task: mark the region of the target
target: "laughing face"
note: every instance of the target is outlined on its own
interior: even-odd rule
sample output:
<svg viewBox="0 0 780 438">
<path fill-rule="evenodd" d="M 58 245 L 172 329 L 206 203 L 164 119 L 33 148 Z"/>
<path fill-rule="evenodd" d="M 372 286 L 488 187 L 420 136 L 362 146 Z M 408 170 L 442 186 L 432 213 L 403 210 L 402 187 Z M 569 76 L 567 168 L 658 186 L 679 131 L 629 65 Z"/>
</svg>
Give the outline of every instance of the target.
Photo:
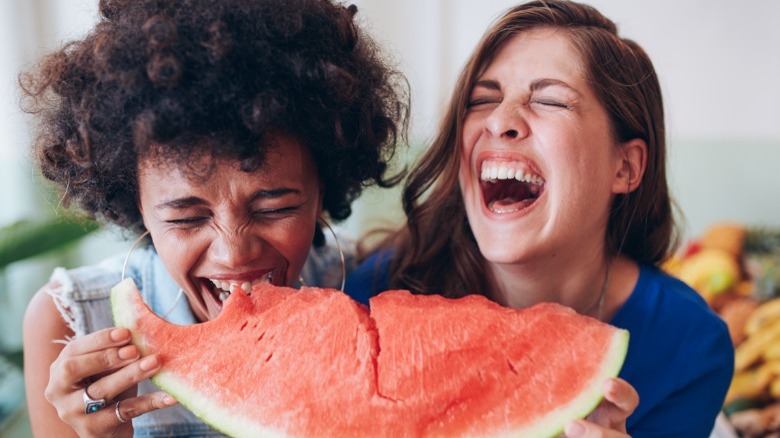
<svg viewBox="0 0 780 438">
<path fill-rule="evenodd" d="M 610 203 L 616 188 L 616 176 L 620 161 L 607 114 L 585 78 L 580 59 L 564 31 L 542 28 L 522 32 L 505 43 L 471 90 L 464 126 L 459 182 L 470 225 L 483 255 L 494 264 L 519 263 L 556 257 L 558 261 L 587 252 L 602 255 Z"/>
<path fill-rule="evenodd" d="M 196 158 L 196 168 L 210 170 L 202 177 L 185 174 L 175 166 L 150 158 L 139 162 L 140 206 L 145 226 L 149 230 L 156 249 L 168 271 L 179 286 L 183 289 L 199 320 L 210 320 L 219 314 L 224 299 L 237 288 L 249 291 L 254 284 L 267 281 L 279 285 L 290 285 L 294 283 L 308 255 L 316 223 L 322 208 L 322 193 L 315 165 L 307 149 L 292 137 L 276 136 L 276 146 L 267 152 L 263 165 L 249 173 L 239 170 L 239 160 L 214 159 L 210 156 Z"/>
</svg>

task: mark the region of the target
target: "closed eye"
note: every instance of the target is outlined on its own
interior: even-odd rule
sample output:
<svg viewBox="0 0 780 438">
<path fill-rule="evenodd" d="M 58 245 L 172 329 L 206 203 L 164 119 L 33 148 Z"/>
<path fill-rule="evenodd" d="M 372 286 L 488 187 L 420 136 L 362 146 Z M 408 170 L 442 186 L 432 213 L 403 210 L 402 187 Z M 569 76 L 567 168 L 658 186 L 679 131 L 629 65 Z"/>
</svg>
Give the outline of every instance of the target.
<svg viewBox="0 0 780 438">
<path fill-rule="evenodd" d="M 186 217 L 188 218 L 183 218 L 166 220 L 165 222 L 169 224 L 176 225 L 195 225 L 203 222 L 209 219 L 207 218 L 208 217 Z"/>
<path fill-rule="evenodd" d="M 548 99 L 536 99 L 531 101 L 532 105 L 534 103 L 546 106 L 559 108 L 568 109 L 571 108 L 566 104 L 562 102 Z"/>
<path fill-rule="evenodd" d="M 256 210 L 252 212 L 252 215 L 259 218 L 266 218 L 278 216 L 284 216 L 291 213 L 296 211 L 301 207 L 296 205 L 297 206 L 292 206 L 280 208 L 272 209 L 266 209 Z"/>
<path fill-rule="evenodd" d="M 478 99 L 470 100 L 467 104 L 465 108 L 470 109 L 484 105 L 495 104 L 499 104 L 502 100 L 495 98 L 482 98 Z"/>
</svg>

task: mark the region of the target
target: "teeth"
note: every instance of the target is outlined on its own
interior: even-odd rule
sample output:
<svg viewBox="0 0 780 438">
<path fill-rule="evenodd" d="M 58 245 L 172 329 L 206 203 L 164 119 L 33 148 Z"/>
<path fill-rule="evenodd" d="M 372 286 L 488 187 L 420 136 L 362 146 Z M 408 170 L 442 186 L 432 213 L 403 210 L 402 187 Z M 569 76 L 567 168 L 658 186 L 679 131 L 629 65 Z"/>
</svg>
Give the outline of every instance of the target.
<svg viewBox="0 0 780 438">
<path fill-rule="evenodd" d="M 540 185 L 544 184 L 544 179 L 540 176 L 532 173 L 526 169 L 520 168 L 518 163 L 512 163 L 500 161 L 499 162 L 491 161 L 485 161 L 482 165 L 480 176 L 483 181 L 493 182 L 496 180 L 506 180 L 511 179 L 536 185 Z"/>
<path fill-rule="evenodd" d="M 226 281 L 224 280 L 208 279 L 215 287 L 218 291 L 218 296 L 221 301 L 225 301 L 231 294 L 235 288 L 239 288 L 246 293 L 249 294 L 253 287 L 261 283 L 270 282 L 273 277 L 271 271 L 263 277 L 250 281 L 245 281 L 241 282 L 232 280 Z"/>
</svg>

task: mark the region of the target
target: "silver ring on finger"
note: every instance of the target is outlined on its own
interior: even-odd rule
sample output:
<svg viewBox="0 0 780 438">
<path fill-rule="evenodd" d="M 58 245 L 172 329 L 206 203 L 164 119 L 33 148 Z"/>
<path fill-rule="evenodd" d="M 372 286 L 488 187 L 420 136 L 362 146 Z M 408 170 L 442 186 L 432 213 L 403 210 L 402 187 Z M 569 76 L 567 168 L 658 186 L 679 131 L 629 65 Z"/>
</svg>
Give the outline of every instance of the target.
<svg viewBox="0 0 780 438">
<path fill-rule="evenodd" d="M 118 401 L 115 406 L 115 414 L 120 423 L 125 423 L 129 421 L 129 420 L 124 418 L 121 414 L 120 409 L 120 405 L 121 401 Z"/>
<path fill-rule="evenodd" d="M 105 399 L 94 399 L 90 397 L 87 391 L 86 385 L 83 390 L 83 399 L 85 406 L 85 414 L 91 414 L 96 412 L 104 408 L 107 403 Z"/>
</svg>

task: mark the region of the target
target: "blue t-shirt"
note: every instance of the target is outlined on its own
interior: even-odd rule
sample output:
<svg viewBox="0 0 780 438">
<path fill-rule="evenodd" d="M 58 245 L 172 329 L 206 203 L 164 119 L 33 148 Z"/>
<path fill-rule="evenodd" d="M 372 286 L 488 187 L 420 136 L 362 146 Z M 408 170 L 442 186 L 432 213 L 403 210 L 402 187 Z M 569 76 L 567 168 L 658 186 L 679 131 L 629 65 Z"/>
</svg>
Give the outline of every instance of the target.
<svg viewBox="0 0 780 438">
<path fill-rule="evenodd" d="M 709 437 L 733 375 L 734 350 L 725 323 L 712 311 L 698 294 L 684 283 L 650 266 L 640 265 L 639 278 L 633 292 L 609 323 L 616 326 L 630 331 L 629 349 L 620 376 L 631 384 L 639 392 L 640 404 L 627 421 L 627 428 L 632 437 L 677 437 L 684 438 Z M 389 288 L 390 252 L 384 252 L 370 256 L 348 276 L 344 290 L 355 299 L 367 304 L 369 297 Z"/>
</svg>

